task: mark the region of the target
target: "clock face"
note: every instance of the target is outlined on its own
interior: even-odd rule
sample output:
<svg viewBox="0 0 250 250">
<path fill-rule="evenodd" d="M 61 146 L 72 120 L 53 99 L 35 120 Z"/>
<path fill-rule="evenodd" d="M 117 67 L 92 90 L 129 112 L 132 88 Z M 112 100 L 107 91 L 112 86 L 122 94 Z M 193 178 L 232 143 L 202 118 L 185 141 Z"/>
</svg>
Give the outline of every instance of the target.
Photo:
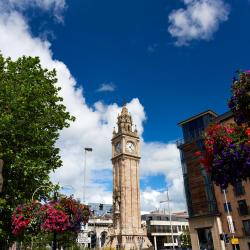
<svg viewBox="0 0 250 250">
<path fill-rule="evenodd" d="M 121 143 L 119 142 L 117 143 L 116 143 L 115 147 L 115 151 L 118 153 L 122 152 L 121 151 Z"/>
<path fill-rule="evenodd" d="M 132 142 L 130 141 L 126 143 L 126 150 L 131 153 L 135 152 L 135 144 Z"/>
</svg>

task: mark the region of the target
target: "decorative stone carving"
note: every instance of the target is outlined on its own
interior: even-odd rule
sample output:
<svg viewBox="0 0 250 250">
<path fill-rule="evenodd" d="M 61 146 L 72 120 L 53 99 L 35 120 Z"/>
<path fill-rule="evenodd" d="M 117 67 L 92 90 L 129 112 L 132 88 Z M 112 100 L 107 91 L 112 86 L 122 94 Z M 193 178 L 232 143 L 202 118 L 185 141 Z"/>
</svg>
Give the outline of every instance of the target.
<svg viewBox="0 0 250 250">
<path fill-rule="evenodd" d="M 114 202 L 114 212 L 116 213 L 120 213 L 120 197 L 118 196 L 116 196 Z"/>
</svg>

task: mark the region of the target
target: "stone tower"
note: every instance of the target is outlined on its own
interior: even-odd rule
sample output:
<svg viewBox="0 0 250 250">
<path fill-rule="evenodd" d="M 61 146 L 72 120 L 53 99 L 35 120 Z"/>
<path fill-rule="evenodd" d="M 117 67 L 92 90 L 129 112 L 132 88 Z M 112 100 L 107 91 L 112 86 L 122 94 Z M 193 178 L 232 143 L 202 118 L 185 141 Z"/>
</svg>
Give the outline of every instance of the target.
<svg viewBox="0 0 250 250">
<path fill-rule="evenodd" d="M 137 131 L 133 126 L 131 115 L 128 112 L 126 105 L 124 105 L 121 113 L 118 117 L 117 126 L 118 124 L 118 131 L 113 131 L 112 146 L 113 181 L 113 228 L 110 230 L 109 235 L 108 245 L 115 248 L 119 248 L 128 250 L 133 249 L 142 249 L 149 248 L 151 244 L 146 235 L 146 228 L 141 227 L 140 201 L 139 174 L 140 150 L 140 140 Z"/>
</svg>

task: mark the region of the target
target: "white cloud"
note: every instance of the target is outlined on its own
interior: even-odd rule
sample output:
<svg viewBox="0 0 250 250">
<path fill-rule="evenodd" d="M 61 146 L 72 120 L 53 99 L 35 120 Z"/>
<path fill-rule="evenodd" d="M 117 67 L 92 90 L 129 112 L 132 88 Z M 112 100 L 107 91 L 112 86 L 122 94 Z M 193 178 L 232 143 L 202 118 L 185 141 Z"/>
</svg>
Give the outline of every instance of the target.
<svg viewBox="0 0 250 250">
<path fill-rule="evenodd" d="M 86 104 L 82 89 L 76 87 L 76 83 L 67 67 L 63 62 L 53 59 L 53 55 L 48 41 L 44 41 L 39 38 L 32 36 L 28 25 L 23 15 L 16 11 L 4 12 L 0 17 L 0 49 L 2 54 L 7 57 L 9 56 L 15 59 L 23 55 L 40 56 L 42 66 L 46 67 L 50 69 L 55 68 L 57 72 L 58 80 L 58 85 L 63 88 L 60 93 L 64 97 L 64 102 L 69 112 L 77 118 L 76 122 L 72 123 L 71 127 L 62 131 L 57 144 L 61 149 L 60 153 L 63 161 L 63 166 L 51 175 L 52 180 L 65 186 L 69 185 L 73 187 L 72 191 L 78 199 L 83 197 L 83 184 L 84 150 L 85 147 L 93 147 L 93 152 L 87 152 L 87 186 L 86 197 L 88 202 L 100 202 L 111 203 L 112 196 L 110 187 L 111 183 L 111 146 L 110 141 L 112 134 L 113 127 L 116 123 L 117 114 L 121 112 L 121 108 L 115 103 L 107 105 L 102 102 L 96 102 L 92 107 Z M 173 195 L 173 209 L 178 210 L 184 206 L 183 189 L 181 184 L 180 165 L 178 152 L 174 144 L 167 144 L 156 142 L 147 143 L 142 140 L 142 159 L 141 170 L 142 176 L 155 175 L 159 173 L 164 174 L 170 185 L 170 196 Z M 143 131 L 143 123 L 146 119 L 144 108 L 138 99 L 134 97 L 127 105 L 141 137 Z M 163 194 L 162 190 L 153 190 L 149 188 L 142 193 L 142 210 L 152 210 L 153 208 L 151 200 L 155 201 L 154 204 L 158 204 Z"/>
<path fill-rule="evenodd" d="M 147 52 L 151 54 L 155 52 L 157 49 L 159 45 L 156 43 L 153 44 L 148 46 L 147 48 Z"/>
<path fill-rule="evenodd" d="M 62 14 L 65 8 L 66 8 L 66 4 L 65 0 L 1 0 L 0 4 L 0 8 L 1 12 L 11 12 L 14 10 L 19 11 L 23 11 L 29 8 L 38 8 L 44 11 L 51 11 L 54 15 L 57 21 L 62 22 L 63 18 Z"/>
<path fill-rule="evenodd" d="M 149 211 L 159 211 L 168 213 L 167 192 L 166 190 L 154 190 L 150 188 L 147 189 L 141 192 L 141 206 L 144 212 Z M 169 207 L 172 213 L 173 212 L 187 211 L 185 203 L 183 201 L 183 189 L 182 191 L 183 184 L 181 180 L 174 180 L 174 183 L 169 190 Z"/>
<path fill-rule="evenodd" d="M 192 40 L 208 40 L 212 38 L 214 33 L 217 31 L 220 24 L 228 19 L 229 13 L 229 6 L 222 0 L 183 0 L 185 5 L 186 5 L 184 9 L 183 8 L 172 11 L 169 16 L 169 22 L 170 24 L 168 30 L 171 35 L 176 39 L 176 45 L 180 46 L 184 45 L 188 45 Z"/>
<path fill-rule="evenodd" d="M 96 90 L 99 92 L 111 92 L 115 91 L 116 87 L 114 83 L 110 82 L 112 83 L 102 83 L 98 89 Z"/>
</svg>

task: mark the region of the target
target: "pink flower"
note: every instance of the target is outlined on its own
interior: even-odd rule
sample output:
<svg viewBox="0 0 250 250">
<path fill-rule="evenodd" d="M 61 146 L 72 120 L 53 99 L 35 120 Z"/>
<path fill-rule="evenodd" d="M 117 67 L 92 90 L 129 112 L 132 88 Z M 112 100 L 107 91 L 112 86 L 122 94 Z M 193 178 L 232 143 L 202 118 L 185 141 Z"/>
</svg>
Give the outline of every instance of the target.
<svg viewBox="0 0 250 250">
<path fill-rule="evenodd" d="M 195 155 L 199 157 L 200 155 L 201 157 L 201 152 L 200 151 L 196 151 L 195 154 Z"/>
</svg>

